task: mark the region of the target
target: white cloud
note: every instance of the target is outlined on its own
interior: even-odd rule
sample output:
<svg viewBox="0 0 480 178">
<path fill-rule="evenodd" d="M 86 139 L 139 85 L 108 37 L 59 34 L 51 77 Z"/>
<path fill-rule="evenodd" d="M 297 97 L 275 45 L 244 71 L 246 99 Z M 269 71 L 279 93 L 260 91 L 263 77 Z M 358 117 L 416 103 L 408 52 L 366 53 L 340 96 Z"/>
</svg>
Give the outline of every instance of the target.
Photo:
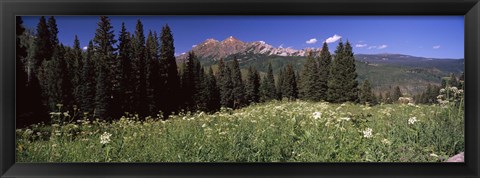
<svg viewBox="0 0 480 178">
<path fill-rule="evenodd" d="M 376 48 L 378 49 L 383 49 L 389 47 L 386 45 L 381 45 Z"/>
<path fill-rule="evenodd" d="M 332 43 L 337 41 L 343 37 L 341 36 L 340 36 L 336 34 L 334 36 L 330 37 L 325 40 L 326 43 Z"/>
<path fill-rule="evenodd" d="M 314 44 L 318 41 L 317 40 L 316 38 L 313 38 L 305 42 L 308 44 Z"/>
<path fill-rule="evenodd" d="M 81 49 L 86 50 L 89 48 L 86 46 L 85 46 Z"/>
<path fill-rule="evenodd" d="M 369 46 L 368 49 L 373 49 L 377 48 L 377 46 Z"/>
<path fill-rule="evenodd" d="M 198 45 L 192 45 L 192 48 L 196 47 Z"/>
<path fill-rule="evenodd" d="M 283 45 L 285 44 L 281 44 L 278 48 L 283 48 Z"/>
<path fill-rule="evenodd" d="M 360 48 L 367 47 L 367 44 L 356 44 L 355 47 Z"/>
<path fill-rule="evenodd" d="M 436 45 L 432 47 L 434 49 L 438 49 L 442 46 L 438 45 Z"/>
</svg>

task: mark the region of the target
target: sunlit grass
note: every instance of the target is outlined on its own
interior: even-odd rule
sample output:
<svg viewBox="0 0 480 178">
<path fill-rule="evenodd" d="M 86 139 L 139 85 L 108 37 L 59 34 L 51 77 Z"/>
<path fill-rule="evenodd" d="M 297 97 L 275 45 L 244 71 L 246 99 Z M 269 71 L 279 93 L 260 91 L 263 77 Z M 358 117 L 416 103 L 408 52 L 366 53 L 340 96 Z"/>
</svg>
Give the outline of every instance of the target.
<svg viewBox="0 0 480 178">
<path fill-rule="evenodd" d="M 110 123 L 100 121 L 76 120 L 68 123 L 49 125 L 35 125 L 27 129 L 17 130 L 17 162 L 24 162 L 439 162 L 464 150 L 464 111 L 459 107 L 434 105 L 400 105 L 400 104 L 369 106 L 353 104 L 340 104 L 305 102 L 272 101 L 268 103 L 257 104 L 237 110 L 223 109 L 215 114 L 197 113 L 172 116 L 166 121 L 156 118 L 140 119 L 132 114 Z"/>
</svg>

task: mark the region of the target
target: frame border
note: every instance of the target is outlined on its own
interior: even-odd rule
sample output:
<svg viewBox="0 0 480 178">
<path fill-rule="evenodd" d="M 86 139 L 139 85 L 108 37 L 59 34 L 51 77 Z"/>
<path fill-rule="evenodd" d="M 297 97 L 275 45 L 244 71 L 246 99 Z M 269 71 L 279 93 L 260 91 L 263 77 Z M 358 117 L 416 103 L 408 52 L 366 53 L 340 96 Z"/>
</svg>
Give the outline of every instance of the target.
<svg viewBox="0 0 480 178">
<path fill-rule="evenodd" d="M 231 0 L 227 2 L 220 0 L 206 0 L 202 1 L 194 0 L 105 0 L 101 1 L 87 0 L 0 0 L 1 21 L 0 26 L 1 55 L 0 70 L 0 177 L 93 177 L 242 177 L 370 177 L 374 176 L 387 177 L 479 177 L 480 164 L 479 143 L 479 106 L 480 96 L 478 95 L 480 79 L 478 70 L 480 57 L 480 5 L 479 0 L 374 0 L 276 0 Z M 465 15 L 465 71 L 466 75 L 465 110 L 465 162 L 440 164 L 434 163 L 63 163 L 15 163 L 15 49 L 14 24 L 16 15 Z"/>
</svg>

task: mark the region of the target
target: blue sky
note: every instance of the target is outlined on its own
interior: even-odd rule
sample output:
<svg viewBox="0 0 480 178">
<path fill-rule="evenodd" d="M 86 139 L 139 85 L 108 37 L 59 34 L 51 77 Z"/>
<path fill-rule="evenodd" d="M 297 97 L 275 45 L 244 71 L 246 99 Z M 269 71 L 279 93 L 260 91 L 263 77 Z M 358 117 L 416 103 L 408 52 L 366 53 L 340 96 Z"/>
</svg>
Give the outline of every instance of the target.
<svg viewBox="0 0 480 178">
<path fill-rule="evenodd" d="M 263 41 L 275 47 L 290 47 L 296 49 L 311 47 L 319 48 L 326 39 L 332 52 L 335 48 L 339 39 L 350 41 L 354 47 L 354 54 L 365 54 L 394 53 L 433 58 L 464 58 L 464 16 L 459 16 L 110 16 L 117 39 L 122 22 L 126 23 L 128 31 L 133 32 L 137 19 L 141 20 L 144 26 L 145 34 L 150 30 L 160 32 L 163 25 L 168 23 L 172 30 L 177 55 L 190 50 L 192 46 L 200 43 L 209 38 L 220 40 L 233 36 L 245 42 L 258 41 Z M 99 16 L 56 16 L 57 23 L 59 30 L 59 41 L 71 47 L 75 35 L 78 35 L 82 46 L 86 46 L 89 40 L 93 39 Z M 22 17 L 27 28 L 35 29 L 38 22 L 39 16 Z"/>
</svg>

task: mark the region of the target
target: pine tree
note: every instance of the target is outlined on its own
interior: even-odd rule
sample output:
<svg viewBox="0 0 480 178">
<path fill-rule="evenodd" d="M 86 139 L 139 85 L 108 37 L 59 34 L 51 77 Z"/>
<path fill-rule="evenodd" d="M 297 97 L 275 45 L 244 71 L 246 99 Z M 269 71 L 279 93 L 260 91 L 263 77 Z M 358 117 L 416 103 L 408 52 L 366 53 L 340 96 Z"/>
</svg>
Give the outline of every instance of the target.
<svg viewBox="0 0 480 178">
<path fill-rule="evenodd" d="M 220 109 L 220 93 L 215 76 L 213 72 L 213 69 L 210 67 L 204 83 L 205 84 L 204 89 L 207 93 L 206 97 L 205 98 L 206 105 L 206 109 L 208 112 L 212 112 L 217 111 Z"/>
<path fill-rule="evenodd" d="M 239 65 L 238 61 L 235 57 L 231 63 L 231 72 L 233 88 L 232 92 L 233 96 L 234 102 L 233 108 L 239 108 L 245 105 L 245 88 L 243 83 L 242 76 Z"/>
<path fill-rule="evenodd" d="M 320 101 L 321 98 L 320 95 L 319 75 L 317 62 L 315 61 L 313 53 L 310 51 L 307 57 L 307 59 L 302 70 L 302 87 L 301 85 L 302 92 L 302 96 L 304 100 L 316 101 Z"/>
<path fill-rule="evenodd" d="M 96 80 L 95 77 L 95 64 L 93 60 L 94 47 L 92 41 L 90 41 L 87 49 L 86 56 L 85 60 L 83 64 L 82 79 L 82 87 L 81 92 L 82 90 L 82 94 L 81 110 L 88 113 L 91 115 L 93 114 L 95 107 Z"/>
<path fill-rule="evenodd" d="M 47 117 L 46 112 L 47 114 L 46 108 L 42 105 L 41 91 L 39 87 L 38 79 L 34 76 L 35 79 L 28 81 L 28 76 L 25 63 L 28 61 L 24 60 L 27 56 L 27 48 L 22 44 L 21 37 L 24 34 L 25 30 L 21 16 L 16 16 L 16 107 L 16 128 L 21 128 L 28 125 L 45 121 Z"/>
<path fill-rule="evenodd" d="M 219 73 L 218 80 L 220 92 L 220 100 L 221 106 L 232 108 L 233 108 L 233 104 L 234 100 L 233 95 L 233 85 L 230 67 L 224 64 L 223 59 L 220 59 L 219 64 Z"/>
<path fill-rule="evenodd" d="M 135 34 L 133 39 L 133 68 L 135 81 L 134 101 L 134 105 L 135 111 L 142 117 L 146 116 L 148 112 L 149 108 L 147 100 L 146 67 L 146 55 L 145 38 L 144 34 L 143 25 L 141 21 L 137 19 Z"/>
<path fill-rule="evenodd" d="M 126 31 L 125 23 L 122 22 L 121 28 L 118 41 L 119 41 L 118 47 L 118 56 L 117 58 L 118 62 L 116 66 L 116 70 L 117 74 L 113 75 L 116 77 L 117 85 L 114 91 L 114 103 L 117 103 L 119 106 L 117 114 L 122 114 L 119 112 L 125 112 L 132 113 L 135 111 L 133 99 L 133 93 L 135 90 L 133 83 L 136 81 L 134 77 L 134 72 L 132 68 L 132 60 L 133 56 L 132 45 L 132 40 L 129 32 Z"/>
<path fill-rule="evenodd" d="M 115 110 L 111 107 L 115 106 L 111 103 L 113 95 L 112 91 L 113 87 L 111 82 L 114 82 L 112 74 L 112 68 L 115 64 L 116 60 L 115 52 L 115 48 L 112 46 L 117 42 L 114 38 L 113 28 L 108 17 L 102 15 L 98 24 L 93 42 L 94 53 L 93 58 L 95 62 L 96 89 L 95 100 L 95 116 L 96 116 L 102 119 L 109 119 Z"/>
<path fill-rule="evenodd" d="M 286 68 L 284 76 L 283 89 L 283 96 L 289 99 L 289 101 L 296 100 L 294 99 L 298 98 L 298 92 L 296 78 L 295 73 L 291 64 L 288 64 Z"/>
<path fill-rule="evenodd" d="M 157 87 L 160 77 L 159 70 L 158 50 L 157 41 L 158 41 L 153 35 L 151 31 L 150 31 L 147 38 L 146 47 L 146 75 L 147 101 L 146 101 L 148 105 L 150 115 L 152 115 L 159 111 L 156 105 L 157 105 L 155 101 L 155 95 Z"/>
<path fill-rule="evenodd" d="M 278 74 L 277 87 L 276 85 L 277 93 L 277 99 L 282 101 L 283 97 L 285 97 L 283 91 L 284 93 L 284 88 L 285 74 L 284 69 L 280 69 L 279 73 Z"/>
<path fill-rule="evenodd" d="M 267 75 L 264 78 L 261 87 L 261 101 L 266 102 L 275 99 L 276 97 L 275 79 L 274 78 L 273 71 L 271 63 L 269 63 L 267 71 Z"/>
<path fill-rule="evenodd" d="M 198 97 L 199 88 L 198 84 L 200 83 L 199 71 L 197 71 L 197 67 L 199 67 L 197 62 L 198 60 L 193 51 L 189 51 L 186 62 L 183 64 L 185 65 L 183 70 L 182 79 L 182 87 L 184 103 L 183 106 L 187 111 L 191 111 L 197 109 L 195 108 L 196 102 L 196 97 Z"/>
<path fill-rule="evenodd" d="M 52 44 L 54 48 L 57 47 L 58 47 L 59 43 L 58 37 L 58 33 L 59 31 L 54 16 L 50 16 L 48 20 L 48 29 L 50 33 L 50 44 Z"/>
<path fill-rule="evenodd" d="M 38 76 L 40 66 L 42 65 L 43 61 L 51 59 L 53 54 L 54 48 L 53 44 L 51 42 L 51 36 L 46 20 L 44 16 L 41 16 L 38 25 L 37 24 L 36 36 L 34 39 L 33 64 L 33 73 Z"/>
<path fill-rule="evenodd" d="M 160 108 L 164 114 L 164 118 L 168 118 L 168 117 L 172 112 L 176 112 L 180 103 L 178 100 L 178 92 L 180 88 L 180 80 L 178 74 L 176 61 L 175 56 L 174 40 L 169 26 L 165 25 L 162 29 L 161 39 L 160 64 L 160 70 L 162 78 L 162 82 L 164 82 L 162 86 L 161 99 L 165 102 L 160 102 Z"/>
<path fill-rule="evenodd" d="M 360 88 L 359 96 L 358 96 L 360 104 L 367 104 L 367 103 L 371 105 L 375 104 L 375 96 L 374 96 L 370 82 L 367 80 L 365 80 L 362 84 Z"/>
<path fill-rule="evenodd" d="M 330 78 L 327 84 L 328 88 L 328 97 L 329 101 L 338 103 L 350 101 L 351 102 L 356 102 L 358 98 L 358 82 L 356 81 L 357 75 L 356 71 L 354 55 L 350 44 L 347 40 L 345 47 L 341 41 L 340 41 L 335 52 L 335 58 L 331 67 L 330 72 Z"/>
<path fill-rule="evenodd" d="M 328 46 L 326 42 L 324 42 L 323 45 L 320 57 L 319 65 L 318 69 L 319 75 L 318 73 L 319 80 L 318 78 L 319 94 L 319 99 L 322 100 L 326 101 L 328 98 L 328 82 L 330 70 L 331 62 L 331 55 L 329 51 Z"/>
<path fill-rule="evenodd" d="M 70 69 L 73 74 L 71 75 L 72 81 L 73 90 L 74 102 L 75 105 L 80 106 L 81 102 L 82 95 L 81 90 L 81 86 L 84 84 L 82 83 L 83 61 L 82 50 L 80 46 L 80 42 L 76 34 L 75 36 L 73 48 L 70 52 L 70 56 L 72 57 L 71 61 L 73 64 L 72 63 L 72 68 Z"/>
<path fill-rule="evenodd" d="M 250 66 L 248 70 L 246 83 L 245 86 L 245 93 L 246 99 L 248 103 L 246 104 L 254 103 L 258 103 L 259 101 L 260 95 L 259 97 L 260 78 L 258 71 L 252 66 Z"/>
<path fill-rule="evenodd" d="M 393 92 L 392 98 L 393 102 L 398 102 L 398 99 L 403 96 L 402 94 L 399 86 L 396 86 Z"/>
</svg>

